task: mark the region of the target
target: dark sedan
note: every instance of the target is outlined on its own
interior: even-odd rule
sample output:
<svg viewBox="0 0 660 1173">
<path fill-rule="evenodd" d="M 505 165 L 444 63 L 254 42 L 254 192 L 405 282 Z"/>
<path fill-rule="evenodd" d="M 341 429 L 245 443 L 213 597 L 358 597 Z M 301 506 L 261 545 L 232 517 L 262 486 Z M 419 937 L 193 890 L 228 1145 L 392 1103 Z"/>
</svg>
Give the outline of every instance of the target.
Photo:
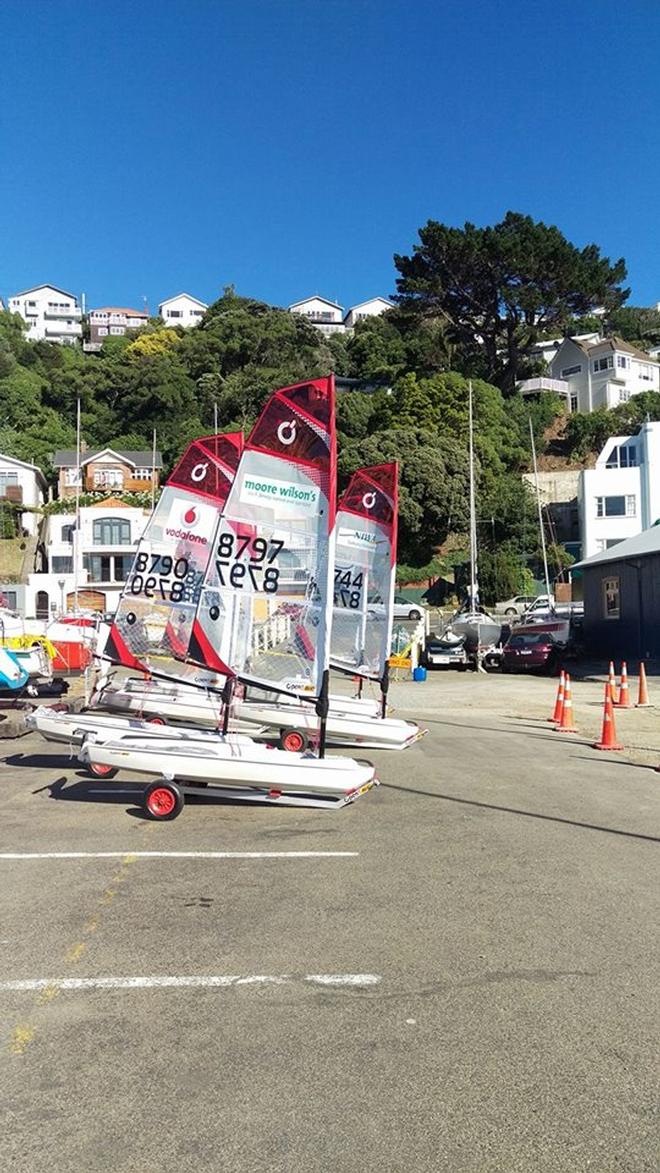
<svg viewBox="0 0 660 1173">
<path fill-rule="evenodd" d="M 504 647 L 503 652 L 502 671 L 509 672 L 539 671 L 551 675 L 558 671 L 562 648 L 549 632 L 530 632 L 517 634 L 513 632 Z"/>
</svg>

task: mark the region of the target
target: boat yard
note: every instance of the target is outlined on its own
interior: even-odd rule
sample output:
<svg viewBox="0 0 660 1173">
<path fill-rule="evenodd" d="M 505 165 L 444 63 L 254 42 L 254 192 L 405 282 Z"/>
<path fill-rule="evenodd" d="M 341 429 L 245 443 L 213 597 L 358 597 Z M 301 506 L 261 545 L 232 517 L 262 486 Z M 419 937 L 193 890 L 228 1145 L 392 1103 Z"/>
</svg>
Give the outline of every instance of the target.
<svg viewBox="0 0 660 1173">
<path fill-rule="evenodd" d="M 653 1142 L 657 984 L 645 926 L 657 919 L 658 774 L 660 733 L 654 708 L 616 714 L 625 753 L 608 756 L 590 748 L 600 721 L 603 679 L 578 680 L 573 691 L 579 736 L 562 736 L 547 723 L 555 683 L 546 679 L 434 673 L 424 683 L 394 682 L 390 698 L 397 716 L 418 718 L 430 732 L 403 754 L 372 751 L 382 785 L 363 800 L 335 813 L 189 798 L 185 818 L 162 824 L 145 819 L 139 805 L 144 782 L 124 773 L 107 782 L 90 778 L 65 746 L 47 744 L 35 733 L 3 745 L 0 834 L 3 1039 L 3 1119 L 14 1124 L 5 1152 L 8 1167 L 35 1172 L 56 1166 L 106 1170 L 163 1167 L 227 1168 L 402 1169 L 414 1150 L 416 1169 L 451 1169 L 605 1168 L 613 1150 L 624 1168 L 645 1170 Z"/>
</svg>

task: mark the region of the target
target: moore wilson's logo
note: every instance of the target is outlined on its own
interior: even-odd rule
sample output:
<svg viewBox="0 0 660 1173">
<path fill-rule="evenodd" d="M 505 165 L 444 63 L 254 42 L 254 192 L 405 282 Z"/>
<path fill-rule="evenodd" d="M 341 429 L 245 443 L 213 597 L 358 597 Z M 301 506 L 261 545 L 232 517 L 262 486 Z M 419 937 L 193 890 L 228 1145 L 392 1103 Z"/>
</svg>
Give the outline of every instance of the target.
<svg viewBox="0 0 660 1173">
<path fill-rule="evenodd" d="M 240 492 L 241 501 L 268 506 L 274 509 L 308 513 L 315 512 L 319 504 L 320 492 L 314 485 L 291 482 L 270 477 L 244 476 Z"/>
<path fill-rule="evenodd" d="M 213 508 L 204 504 L 187 505 L 179 501 L 175 503 L 171 509 L 165 531 L 166 536 L 180 541 L 184 540 L 196 545 L 207 545 L 211 534 L 216 514 Z"/>
<path fill-rule="evenodd" d="M 378 539 L 376 535 L 356 528 L 339 528 L 337 538 L 338 544 L 349 547 L 362 549 L 375 548 L 378 544 Z"/>
</svg>

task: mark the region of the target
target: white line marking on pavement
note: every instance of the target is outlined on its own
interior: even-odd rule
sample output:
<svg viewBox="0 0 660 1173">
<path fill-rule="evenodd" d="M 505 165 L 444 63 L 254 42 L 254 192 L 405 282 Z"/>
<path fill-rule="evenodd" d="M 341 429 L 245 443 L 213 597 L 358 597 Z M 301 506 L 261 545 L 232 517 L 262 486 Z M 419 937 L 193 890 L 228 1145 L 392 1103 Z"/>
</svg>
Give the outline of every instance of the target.
<svg viewBox="0 0 660 1173">
<path fill-rule="evenodd" d="M 290 975 L 239 975 L 143 976 L 80 978 L 49 978 L 0 981 L 0 992 L 32 992 L 55 988 L 59 990 L 91 990 L 142 989 L 206 987 L 219 988 L 253 985 L 283 985 L 301 982 L 328 987 L 339 986 L 363 987 L 376 985 L 382 980 L 378 974 L 310 974 L 297 978 Z"/>
<path fill-rule="evenodd" d="M 300 859 L 323 858 L 350 858 L 359 856 L 359 852 L 349 851 L 279 851 L 265 852 L 215 851 L 136 851 L 128 849 L 123 851 L 99 852 L 45 852 L 41 853 L 19 852 L 10 852 L 0 853 L 0 861 L 11 861 L 34 860 L 123 858 L 127 856 L 137 859 L 178 858 L 201 859 Z"/>
</svg>

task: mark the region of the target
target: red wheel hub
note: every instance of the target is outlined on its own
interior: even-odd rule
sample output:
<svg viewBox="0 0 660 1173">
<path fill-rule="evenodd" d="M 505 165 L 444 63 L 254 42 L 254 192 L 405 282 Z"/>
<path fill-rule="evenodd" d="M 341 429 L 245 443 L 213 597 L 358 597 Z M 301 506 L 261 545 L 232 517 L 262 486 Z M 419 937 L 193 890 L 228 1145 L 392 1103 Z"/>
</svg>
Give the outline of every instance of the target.
<svg viewBox="0 0 660 1173">
<path fill-rule="evenodd" d="M 304 743 L 302 735 L 296 731 L 292 731 L 284 736 L 284 748 L 290 752 L 300 752 L 303 748 Z"/>
<path fill-rule="evenodd" d="M 167 788 L 163 787 L 155 790 L 150 794 L 147 803 L 149 811 L 153 814 L 159 816 L 170 814 L 174 808 L 175 804 L 175 797 Z"/>
<path fill-rule="evenodd" d="M 90 767 L 93 774 L 99 777 L 104 777 L 111 773 L 113 769 L 112 765 L 97 763 L 92 763 Z"/>
</svg>

